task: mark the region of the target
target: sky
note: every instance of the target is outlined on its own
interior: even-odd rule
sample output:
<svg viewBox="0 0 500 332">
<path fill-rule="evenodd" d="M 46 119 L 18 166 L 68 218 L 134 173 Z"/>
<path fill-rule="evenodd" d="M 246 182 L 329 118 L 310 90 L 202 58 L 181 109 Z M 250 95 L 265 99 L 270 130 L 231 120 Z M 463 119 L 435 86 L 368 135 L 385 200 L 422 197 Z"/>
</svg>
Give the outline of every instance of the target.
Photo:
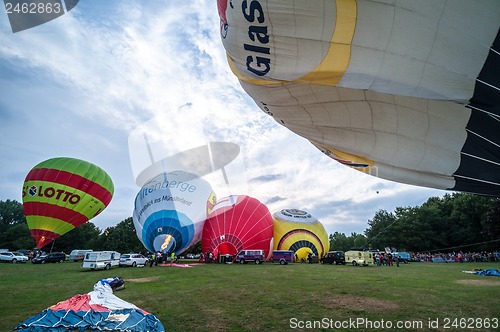
<svg viewBox="0 0 500 332">
<path fill-rule="evenodd" d="M 137 1 L 108 1 L 89 0 L 79 2 L 75 8 L 55 20 L 21 32 L 13 33 L 5 10 L 0 14 L 0 200 L 21 200 L 21 189 L 26 175 L 32 167 L 44 160 L 56 157 L 70 157 L 82 159 L 98 165 L 110 175 L 114 184 L 114 196 L 108 207 L 91 221 L 102 230 L 132 216 L 135 198 L 140 189 L 136 181 L 137 175 L 154 161 L 215 141 L 237 144 L 241 150 L 235 159 L 224 167 L 227 182 L 221 168 L 204 176 L 218 197 L 243 194 L 255 197 L 267 206 L 271 213 L 287 208 L 301 209 L 310 213 L 321 221 L 328 233 L 363 233 L 378 210 L 393 212 L 396 207 L 419 206 L 430 197 L 445 195 L 445 191 L 395 183 L 364 174 L 339 164 L 324 155 L 305 139 L 291 132 L 260 110 L 254 102 L 243 90 L 229 68 L 220 37 L 216 1 L 199 0 Z"/>
</svg>

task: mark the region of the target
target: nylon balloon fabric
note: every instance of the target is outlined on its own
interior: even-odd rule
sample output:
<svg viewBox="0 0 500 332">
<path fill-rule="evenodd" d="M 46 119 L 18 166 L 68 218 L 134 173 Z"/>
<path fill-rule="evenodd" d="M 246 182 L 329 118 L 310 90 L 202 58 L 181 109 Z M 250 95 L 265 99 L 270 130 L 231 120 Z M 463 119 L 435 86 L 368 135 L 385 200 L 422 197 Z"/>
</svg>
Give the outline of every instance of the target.
<svg viewBox="0 0 500 332">
<path fill-rule="evenodd" d="M 74 158 L 61 157 L 46 160 L 33 167 L 27 175 L 23 185 L 22 195 L 24 211 L 31 234 L 35 239 L 38 248 L 42 248 L 64 234 L 94 218 L 106 208 L 112 199 L 114 190 L 114 186 L 110 177 L 103 169 L 89 162 Z"/>
<path fill-rule="evenodd" d="M 263 250 L 265 258 L 269 255 L 273 241 L 273 219 L 267 207 L 258 200 L 252 197 L 244 195 L 233 195 L 219 199 L 205 222 L 202 235 L 202 253 L 210 252 L 216 257 L 220 255 L 226 255 L 234 256 L 241 250 Z"/>
<path fill-rule="evenodd" d="M 495 0 L 434 1 L 310 0 L 283 1 L 275 0 L 218 0 L 222 42 L 226 50 L 230 68 L 238 78 L 242 87 L 262 110 L 293 132 L 305 138 L 332 159 L 366 174 L 398 182 L 427 187 L 500 196 L 500 2 Z"/>
</svg>

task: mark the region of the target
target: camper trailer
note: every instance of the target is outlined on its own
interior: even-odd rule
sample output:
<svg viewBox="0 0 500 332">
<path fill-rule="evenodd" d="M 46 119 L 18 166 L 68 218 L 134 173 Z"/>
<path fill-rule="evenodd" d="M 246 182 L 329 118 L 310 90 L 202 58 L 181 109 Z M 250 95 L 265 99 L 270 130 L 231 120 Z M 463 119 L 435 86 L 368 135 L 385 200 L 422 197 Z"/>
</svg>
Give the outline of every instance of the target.
<svg viewBox="0 0 500 332">
<path fill-rule="evenodd" d="M 86 253 L 81 267 L 85 269 L 89 269 L 93 270 L 102 269 L 108 270 L 112 267 L 119 266 L 119 262 L 121 254 L 115 251 L 95 251 Z"/>
<path fill-rule="evenodd" d="M 351 264 L 354 266 L 360 265 L 361 266 L 373 266 L 374 262 L 373 261 L 373 253 L 369 251 L 350 250 L 352 251 L 349 251 L 345 252 L 345 260 L 346 264 Z"/>
</svg>

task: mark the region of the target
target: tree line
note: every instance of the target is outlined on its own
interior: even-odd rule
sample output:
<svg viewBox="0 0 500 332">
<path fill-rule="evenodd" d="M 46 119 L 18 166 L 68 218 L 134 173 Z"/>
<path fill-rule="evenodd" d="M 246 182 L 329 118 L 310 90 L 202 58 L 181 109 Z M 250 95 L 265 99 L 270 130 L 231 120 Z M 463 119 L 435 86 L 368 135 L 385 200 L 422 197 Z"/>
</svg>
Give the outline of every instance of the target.
<svg viewBox="0 0 500 332">
<path fill-rule="evenodd" d="M 500 241 L 500 199 L 496 198 L 463 193 L 455 193 L 437 197 L 430 197 L 422 206 L 412 207 L 397 207 L 393 213 L 383 210 L 377 211 L 372 219 L 368 220 L 368 227 L 363 234 L 352 233 L 348 235 L 338 232 L 329 235 L 330 249 L 346 251 L 355 247 L 378 249 L 393 247 L 401 250 L 418 252 L 447 251 L 489 251 L 498 250 Z M 68 253 L 74 249 L 115 250 L 123 253 L 130 252 L 145 252 L 146 250 L 137 237 L 131 216 L 112 227 L 101 230 L 92 223 L 86 223 L 72 230 L 41 249 L 45 251 L 62 251 Z M 24 214 L 22 204 L 14 200 L 0 201 L 0 248 L 13 250 L 24 249 L 34 249 L 36 245 L 30 234 Z M 201 243 L 189 249 L 186 253 L 201 253 Z"/>
<path fill-rule="evenodd" d="M 492 251 L 500 249 L 500 198 L 463 193 L 455 193 L 453 194 L 446 194 L 442 197 L 430 197 L 422 206 L 410 207 L 397 207 L 393 213 L 383 210 L 377 211 L 372 219 L 368 220 L 368 227 L 363 234 L 353 233 L 349 236 L 336 232 L 330 235 L 330 242 L 331 250 L 341 250 L 346 251 L 354 247 L 359 247 L 382 250 L 386 247 L 396 248 L 401 251 L 422 252 L 482 251 Z"/>
</svg>

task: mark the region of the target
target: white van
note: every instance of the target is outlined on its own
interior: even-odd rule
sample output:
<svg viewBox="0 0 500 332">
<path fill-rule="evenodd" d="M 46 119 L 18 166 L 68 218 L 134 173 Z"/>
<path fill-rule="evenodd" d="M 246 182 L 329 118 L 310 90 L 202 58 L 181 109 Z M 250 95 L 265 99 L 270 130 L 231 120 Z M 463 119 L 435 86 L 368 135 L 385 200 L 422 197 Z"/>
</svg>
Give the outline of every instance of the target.
<svg viewBox="0 0 500 332">
<path fill-rule="evenodd" d="M 69 256 L 69 260 L 77 261 L 85 259 L 84 258 L 86 253 L 94 251 L 92 250 L 84 250 L 74 249 L 76 250 L 72 250 Z"/>
<path fill-rule="evenodd" d="M 354 266 L 360 265 L 361 266 L 373 266 L 373 253 L 369 251 L 362 251 L 353 250 L 345 252 L 345 260 L 346 264 L 351 264 Z"/>
<path fill-rule="evenodd" d="M 102 269 L 108 270 L 112 267 L 119 266 L 119 264 L 121 253 L 114 251 L 93 251 L 85 254 L 85 258 L 84 259 L 81 267 L 84 268 L 93 270 Z"/>
</svg>

